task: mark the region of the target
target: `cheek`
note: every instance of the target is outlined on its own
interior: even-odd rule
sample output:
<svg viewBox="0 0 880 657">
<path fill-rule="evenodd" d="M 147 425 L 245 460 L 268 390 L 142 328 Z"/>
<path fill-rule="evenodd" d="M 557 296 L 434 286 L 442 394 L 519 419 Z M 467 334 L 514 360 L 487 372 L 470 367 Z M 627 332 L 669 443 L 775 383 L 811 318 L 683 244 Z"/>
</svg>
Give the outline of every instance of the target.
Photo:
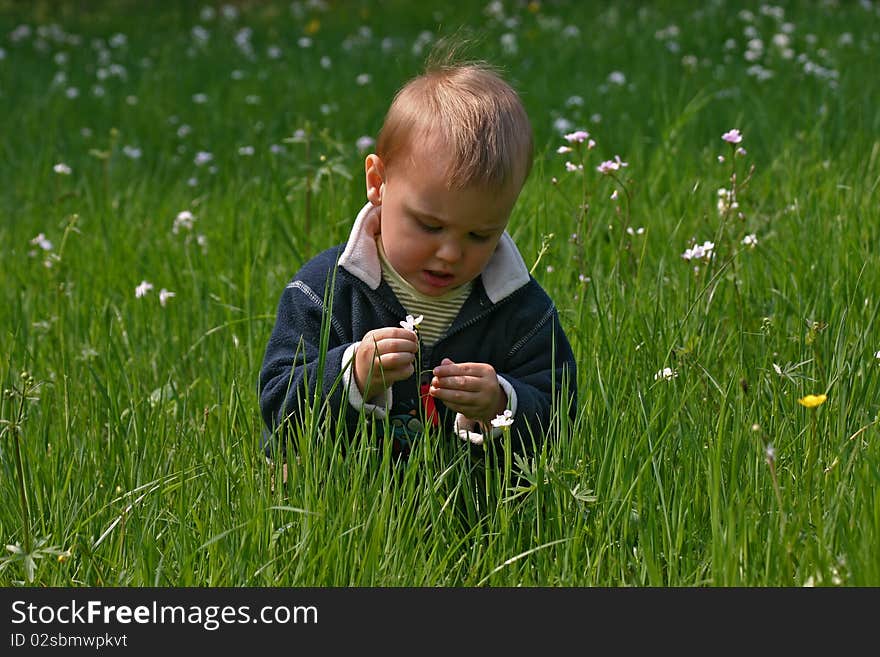
<svg viewBox="0 0 880 657">
<path fill-rule="evenodd" d="M 495 250 L 495 245 L 489 246 L 479 245 L 470 249 L 468 261 L 475 269 L 482 270 L 491 258 Z"/>
</svg>

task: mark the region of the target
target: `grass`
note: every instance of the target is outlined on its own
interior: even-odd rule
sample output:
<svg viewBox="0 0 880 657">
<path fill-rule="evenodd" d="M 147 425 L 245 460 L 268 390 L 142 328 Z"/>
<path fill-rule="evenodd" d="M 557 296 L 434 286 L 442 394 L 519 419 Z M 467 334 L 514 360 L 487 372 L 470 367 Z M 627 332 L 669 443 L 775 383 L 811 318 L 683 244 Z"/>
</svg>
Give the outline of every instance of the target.
<svg viewBox="0 0 880 657">
<path fill-rule="evenodd" d="M 878 585 L 880 528 L 880 358 L 877 192 L 880 175 L 878 84 L 870 56 L 880 40 L 880 9 L 875 3 L 653 3 L 502 2 L 503 18 L 479 5 L 419 7 L 406 3 L 235 3 L 236 16 L 180 3 L 18 3 L 0 1 L 0 143 L 1 279 L 0 349 L 4 394 L 0 407 L 0 539 L 13 547 L 0 570 L 4 586 L 727 586 Z M 256 378 L 282 287 L 306 258 L 343 239 L 364 198 L 358 137 L 375 135 L 393 92 L 425 61 L 424 33 L 478 35 L 470 54 L 499 64 L 522 94 L 536 133 L 537 161 L 508 227 L 528 265 L 556 301 L 579 363 L 579 408 L 575 423 L 551 427 L 544 450 L 533 459 L 489 465 L 441 437 L 422 442 L 404 469 L 368 440 L 322 439 L 317 416 L 301 427 L 301 462 L 285 485 L 275 481 L 260 452 Z M 597 142 L 580 173 L 565 171 L 562 132 L 586 128 Z M 718 188 L 730 189 L 733 163 L 738 172 L 739 212 L 718 213 Z M 685 261 L 685 248 L 714 241 L 713 261 Z M 628 163 L 615 181 L 595 168 L 617 154 Z M 736 156 L 720 135 L 740 128 L 746 154 Z M 184 209 L 197 216 L 191 230 L 171 228 Z M 827 402 L 808 410 L 797 399 L 822 392 Z M 145 279 L 155 288 L 141 299 L 133 291 Z M 516 53 L 504 49 L 504 34 L 515 35 Z M 210 34 L 202 44 L 192 32 L 197 24 Z M 163 307 L 158 300 L 162 287 L 175 293 Z M 195 165 L 198 152 L 212 153 L 211 162 Z M 31 242 L 41 232 L 52 248 Z M 677 376 L 654 378 L 666 366 Z"/>
</svg>

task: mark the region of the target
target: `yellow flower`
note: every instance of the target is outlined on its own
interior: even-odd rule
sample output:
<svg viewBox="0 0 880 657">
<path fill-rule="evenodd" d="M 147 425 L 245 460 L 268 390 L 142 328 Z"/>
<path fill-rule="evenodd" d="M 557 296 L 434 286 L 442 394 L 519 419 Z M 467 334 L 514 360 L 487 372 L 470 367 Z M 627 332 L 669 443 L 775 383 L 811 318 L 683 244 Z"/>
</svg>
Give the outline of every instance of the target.
<svg viewBox="0 0 880 657">
<path fill-rule="evenodd" d="M 827 395 L 823 394 L 817 395 L 809 394 L 802 398 L 798 399 L 798 403 L 807 408 L 813 408 L 817 407 L 826 401 Z"/>
<path fill-rule="evenodd" d="M 308 22 L 304 30 L 306 34 L 311 36 L 315 34 L 319 31 L 321 24 L 317 18 L 314 18 Z"/>
</svg>

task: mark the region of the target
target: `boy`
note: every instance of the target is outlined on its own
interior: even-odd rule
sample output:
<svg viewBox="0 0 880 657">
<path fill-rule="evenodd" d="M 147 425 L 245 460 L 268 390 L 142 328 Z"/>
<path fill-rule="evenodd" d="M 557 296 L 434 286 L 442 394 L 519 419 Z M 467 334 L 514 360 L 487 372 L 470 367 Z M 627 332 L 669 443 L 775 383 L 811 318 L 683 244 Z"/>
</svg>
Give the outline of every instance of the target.
<svg viewBox="0 0 880 657">
<path fill-rule="evenodd" d="M 531 125 L 517 93 L 487 65 L 473 63 L 431 68 L 407 83 L 397 94 L 386 115 L 374 152 L 365 158 L 367 203 L 357 216 L 347 242 L 323 252 L 304 265 L 284 290 L 260 374 L 260 401 L 264 423 L 274 435 L 284 436 L 286 420 L 296 421 L 318 387 L 333 419 L 342 418 L 351 434 L 361 413 L 373 418 L 380 435 L 390 430 L 396 453 L 407 453 L 428 422 L 447 433 L 478 444 L 502 432 L 489 422 L 507 411 L 515 451 L 531 453 L 549 426 L 553 400 L 573 416 L 576 405 L 576 368 L 571 347 L 562 329 L 553 302 L 531 276 L 505 226 L 531 168 L 533 149 Z M 329 339 L 322 377 L 318 378 L 322 317 L 329 312 Z M 325 306 L 327 286 L 332 286 L 332 307 Z M 564 388 L 570 399 L 560 398 Z"/>
</svg>

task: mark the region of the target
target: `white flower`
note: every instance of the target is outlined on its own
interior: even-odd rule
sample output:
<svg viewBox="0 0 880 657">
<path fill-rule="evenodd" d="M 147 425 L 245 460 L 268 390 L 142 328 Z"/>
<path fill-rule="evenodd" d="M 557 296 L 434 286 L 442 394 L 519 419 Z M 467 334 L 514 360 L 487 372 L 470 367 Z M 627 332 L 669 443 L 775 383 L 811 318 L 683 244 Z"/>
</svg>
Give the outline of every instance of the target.
<svg viewBox="0 0 880 657">
<path fill-rule="evenodd" d="M 53 170 L 57 173 L 61 175 L 69 175 L 72 173 L 72 169 L 68 165 L 64 163 L 58 163 L 54 165 Z"/>
<path fill-rule="evenodd" d="M 212 153 L 204 151 L 198 151 L 194 159 L 194 164 L 197 166 L 201 166 L 213 160 L 213 156 Z"/>
<path fill-rule="evenodd" d="M 576 130 L 576 131 L 563 135 L 564 139 L 571 143 L 581 143 L 585 141 L 590 137 L 589 133 L 583 130 Z"/>
<path fill-rule="evenodd" d="M 412 331 L 416 331 L 418 326 L 420 325 L 423 319 L 423 315 L 420 315 L 417 317 L 407 314 L 406 319 L 401 321 L 400 324 L 404 329 Z"/>
<path fill-rule="evenodd" d="M 757 239 L 755 234 L 750 234 L 745 236 L 741 242 L 743 245 L 748 247 L 753 248 L 757 245 Z"/>
<path fill-rule="evenodd" d="M 375 145 L 375 141 L 372 136 L 365 135 L 360 137 L 356 140 L 356 148 L 360 151 L 367 151 Z"/>
<path fill-rule="evenodd" d="M 741 142 L 743 138 L 742 135 L 738 129 L 732 129 L 723 134 L 721 138 L 725 141 L 732 144 L 737 144 Z M 752 46 L 752 42 L 750 42 L 750 47 Z"/>
<path fill-rule="evenodd" d="M 875 354 L 875 358 L 878 360 L 880 360 L 880 351 L 877 351 Z"/>
<path fill-rule="evenodd" d="M 135 292 L 136 297 L 139 298 L 144 297 L 147 293 L 153 289 L 153 285 L 150 283 L 144 280 L 136 287 Z"/>
<path fill-rule="evenodd" d="M 626 232 L 630 235 L 640 235 L 644 234 L 645 230 L 644 227 L 639 227 L 636 229 L 631 228 L 633 227 L 627 227 Z"/>
<path fill-rule="evenodd" d="M 161 306 L 165 306 L 169 298 L 176 296 L 175 293 L 164 288 L 161 288 L 159 295 L 159 299 Z"/>
<path fill-rule="evenodd" d="M 768 444 L 765 449 L 765 457 L 768 462 L 774 462 L 775 460 L 776 453 L 775 449 L 772 444 Z"/>
<path fill-rule="evenodd" d="M 496 428 L 500 428 L 507 427 L 513 424 L 513 413 L 509 410 L 505 410 L 502 414 L 498 415 L 493 419 L 491 421 L 492 426 Z"/>
<path fill-rule="evenodd" d="M 654 376 L 654 381 L 662 379 L 668 381 L 678 376 L 678 372 L 670 367 L 665 367 L 657 372 Z"/>
<path fill-rule="evenodd" d="M 565 133 L 569 131 L 574 125 L 569 120 L 564 117 L 560 117 L 554 120 L 554 128 L 561 133 Z"/>
<path fill-rule="evenodd" d="M 605 175 L 609 175 L 612 171 L 616 171 L 623 167 L 627 167 L 628 163 L 621 160 L 620 155 L 615 155 L 615 159 L 602 162 L 597 168 L 597 171 Z"/>
<path fill-rule="evenodd" d="M 693 247 L 685 250 L 681 257 L 686 260 L 711 260 L 714 256 L 713 250 L 714 248 L 714 243 L 707 241 L 700 245 L 695 243 Z"/>
<path fill-rule="evenodd" d="M 54 248 L 52 242 L 45 237 L 44 233 L 40 233 L 30 241 L 30 244 L 39 246 L 42 249 L 46 251 L 50 251 Z"/>
<path fill-rule="evenodd" d="M 123 153 L 131 159 L 139 159 L 142 155 L 141 149 L 130 145 L 123 146 Z"/>
<path fill-rule="evenodd" d="M 177 234 L 182 227 L 187 230 L 192 230 L 194 223 L 197 218 L 189 210 L 185 210 L 178 213 L 173 224 L 172 233 Z"/>
</svg>

